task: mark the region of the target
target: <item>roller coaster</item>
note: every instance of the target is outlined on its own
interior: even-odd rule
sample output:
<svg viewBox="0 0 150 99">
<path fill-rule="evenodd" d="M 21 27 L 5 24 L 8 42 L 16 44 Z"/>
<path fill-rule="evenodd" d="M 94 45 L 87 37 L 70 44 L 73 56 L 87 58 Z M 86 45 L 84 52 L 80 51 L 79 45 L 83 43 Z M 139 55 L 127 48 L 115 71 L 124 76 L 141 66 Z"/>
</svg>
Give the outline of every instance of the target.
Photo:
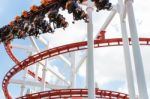
<svg viewBox="0 0 150 99">
<path fill-rule="evenodd" d="M 5 49 L 10 58 L 17 64 L 11 68 L 6 74 L 3 80 L 2 85 L 3 91 L 6 98 L 7 99 L 14 99 L 11 95 L 8 90 L 8 86 L 13 76 L 29 67 L 34 64 L 38 63 L 44 66 L 42 61 L 46 59 L 51 58 L 57 56 L 63 55 L 64 53 L 68 53 L 88 49 L 88 45 L 87 41 L 78 42 L 65 45 L 49 49 L 46 50 L 33 55 L 31 55 L 24 60 L 20 61 L 17 57 L 13 52 L 12 50 L 13 46 L 12 47 L 11 42 L 15 39 L 24 39 L 27 37 L 34 37 L 38 39 L 39 39 L 41 34 L 50 33 L 52 34 L 55 33 L 55 29 L 59 28 L 63 28 L 65 30 L 68 26 L 69 25 L 66 18 L 61 14 L 59 12 L 60 9 L 69 11 L 68 12 L 68 13 L 73 15 L 73 22 L 71 23 L 75 24 L 75 21 L 84 20 L 85 23 L 88 24 L 90 20 L 88 15 L 82 8 L 79 4 L 83 4 L 85 5 L 87 4 L 87 0 L 42 0 L 40 6 L 36 6 L 36 5 L 31 6 L 30 11 L 23 11 L 21 16 L 16 16 L 15 19 L 8 24 L 0 28 L 0 43 L 4 43 Z M 33 71 L 29 69 L 27 69 L 27 74 L 28 74 L 33 78 L 39 82 L 39 83 L 34 83 L 35 85 L 40 86 L 42 85 L 40 83 L 42 83 L 44 87 L 51 87 L 49 91 L 44 91 L 45 89 L 41 92 L 33 93 L 21 94 L 25 96 L 21 96 L 16 99 L 71 99 L 80 99 L 87 98 L 89 93 L 88 94 L 88 89 L 81 89 L 69 88 L 70 84 L 64 79 L 59 75 L 51 70 L 50 71 L 68 85 L 62 88 L 61 87 L 63 86 L 57 86 L 57 88 L 53 87 L 50 83 L 45 81 L 45 77 L 43 75 L 42 77 L 38 76 L 38 74 Z M 105 38 L 105 33 L 106 33 L 105 29 L 107 25 L 105 23 L 104 26 L 100 31 L 96 37 L 94 41 L 94 48 L 108 47 L 115 46 L 122 46 L 124 41 L 122 38 L 115 38 L 109 39 Z M 96 98 L 105 99 L 129 99 L 129 95 L 124 93 L 106 90 L 98 89 L 100 88 L 95 88 L 95 92 Z M 92 0 L 93 3 L 97 10 L 96 11 L 98 12 L 102 10 L 112 11 L 110 17 L 108 17 L 108 21 L 109 19 L 110 21 L 116 12 L 111 10 L 113 9 L 113 5 L 108 1 L 110 0 Z M 140 44 L 143 45 L 150 45 L 150 38 L 139 38 Z M 133 44 L 132 39 L 133 38 L 128 38 L 127 41 L 131 46 Z M 15 80 L 14 82 L 20 82 L 21 85 L 25 84 L 25 82 Z M 86 56 L 81 60 L 82 62 L 86 57 Z M 45 17 L 49 18 L 47 19 L 49 20 L 45 20 Z M 36 45 L 33 40 L 33 43 L 36 47 Z M 106 22 L 107 24 L 110 22 Z M 30 83 L 31 86 L 31 82 L 27 82 Z"/>
</svg>

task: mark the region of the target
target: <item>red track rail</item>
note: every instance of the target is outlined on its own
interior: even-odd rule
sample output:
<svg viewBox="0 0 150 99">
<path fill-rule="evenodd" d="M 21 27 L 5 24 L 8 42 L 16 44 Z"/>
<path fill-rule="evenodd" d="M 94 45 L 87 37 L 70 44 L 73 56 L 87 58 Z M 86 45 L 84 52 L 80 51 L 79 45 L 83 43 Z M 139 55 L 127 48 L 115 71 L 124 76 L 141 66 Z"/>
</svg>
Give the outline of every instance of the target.
<svg viewBox="0 0 150 99">
<path fill-rule="evenodd" d="M 123 43 L 121 38 L 114 38 L 112 39 L 105 39 L 101 40 L 100 39 L 101 43 L 105 44 L 100 46 L 102 47 L 116 46 L 118 46 L 122 45 L 122 43 Z M 6 46 L 5 44 L 5 49 L 10 58 L 17 64 L 21 63 L 20 62 L 15 56 L 12 52 L 11 49 L 11 47 L 12 49 L 11 44 L 7 44 Z M 141 45 L 150 45 L 150 38 L 139 38 L 140 44 Z M 131 40 L 129 37 L 129 44 L 131 44 Z"/>
<path fill-rule="evenodd" d="M 12 48 L 10 44 L 6 44 L 8 45 L 5 45 L 5 49 L 10 58 L 17 64 L 21 63 L 20 62 L 15 56 L 12 52 L 11 49 Z M 35 78 L 35 73 L 30 70 L 28 70 L 28 74 L 34 78 Z M 42 78 L 38 76 L 38 81 L 42 81 Z"/>
<path fill-rule="evenodd" d="M 32 94 L 28 94 L 25 96 L 23 96 L 16 99 L 39 99 L 39 97 L 51 99 L 61 99 L 59 98 L 63 99 L 75 97 L 87 97 L 87 89 L 63 89 L 59 90 L 55 90 L 40 92 Z M 97 98 L 114 99 L 129 99 L 129 96 L 126 94 L 113 91 L 109 91 L 105 90 L 96 89 L 95 94 L 96 92 L 96 96 Z"/>
<path fill-rule="evenodd" d="M 14 75 L 27 67 L 35 63 L 45 59 L 47 58 L 54 57 L 54 56 L 70 52 L 75 51 L 87 49 L 87 42 L 86 41 L 82 42 L 74 43 L 58 47 L 50 49 L 34 55 L 29 57 L 26 59 L 22 61 L 9 70 L 5 76 L 2 83 L 2 87 L 5 95 L 8 99 L 12 99 L 12 98 L 9 93 L 7 88 L 10 80 Z M 117 38 L 115 39 L 111 39 L 99 40 L 95 40 L 94 43 L 95 45 L 94 46 L 95 48 L 100 47 L 118 46 L 120 46 L 122 45 L 122 40 L 121 38 Z M 150 45 L 150 38 L 140 38 L 140 44 L 143 45 Z M 129 39 L 130 44 L 131 44 L 131 40 Z"/>
</svg>

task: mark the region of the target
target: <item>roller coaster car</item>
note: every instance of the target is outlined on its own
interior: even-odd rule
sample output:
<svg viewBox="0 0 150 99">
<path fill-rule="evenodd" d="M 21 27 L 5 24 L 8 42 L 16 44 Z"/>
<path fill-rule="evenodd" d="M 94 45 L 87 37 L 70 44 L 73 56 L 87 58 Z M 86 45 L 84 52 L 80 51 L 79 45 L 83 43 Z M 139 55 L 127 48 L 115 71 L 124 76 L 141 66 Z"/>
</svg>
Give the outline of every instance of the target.
<svg viewBox="0 0 150 99">
<path fill-rule="evenodd" d="M 14 21 L 12 21 L 8 24 L 12 27 L 14 26 Z"/>
<path fill-rule="evenodd" d="M 39 7 L 35 5 L 32 5 L 30 9 L 31 11 L 35 12 L 39 11 Z"/>
<path fill-rule="evenodd" d="M 1 35 L 1 42 L 2 42 L 6 43 L 14 38 L 13 34 L 10 32 L 10 27 L 11 29 L 10 25 L 5 26 L 3 27 L 3 31 Z"/>
<path fill-rule="evenodd" d="M 72 13 L 75 9 L 79 7 L 76 1 L 74 0 L 68 0 L 66 4 L 66 8 L 68 11 L 68 13 Z"/>
<path fill-rule="evenodd" d="M 56 0 L 41 0 L 41 4 L 45 6 L 48 6 L 46 5 L 50 4 L 50 2 L 56 2 Z"/>
<path fill-rule="evenodd" d="M 48 14 L 49 22 L 53 22 L 58 13 L 58 11 L 56 10 L 49 10 L 47 14 Z"/>
<path fill-rule="evenodd" d="M 77 0 L 80 2 L 78 3 L 83 3 L 84 0 Z"/>
<path fill-rule="evenodd" d="M 17 22 L 21 20 L 21 17 L 20 16 L 16 16 L 15 18 L 15 22 L 16 20 Z"/>
<path fill-rule="evenodd" d="M 36 16 L 34 20 L 34 27 L 40 29 L 43 33 L 52 32 L 53 32 L 52 28 L 51 27 L 49 23 L 48 25 L 48 21 L 47 23 L 45 19 L 44 21 L 44 17 L 40 16 Z"/>
<path fill-rule="evenodd" d="M 59 3 L 62 8 L 62 10 L 63 10 L 67 9 L 65 7 L 68 0 L 59 0 Z"/>
<path fill-rule="evenodd" d="M 63 27 L 64 29 L 68 26 L 68 22 L 66 22 L 64 17 L 62 16 L 64 15 L 58 14 L 56 18 L 56 27 L 59 28 Z"/>
<path fill-rule="evenodd" d="M 2 30 L 4 29 L 0 28 L 0 38 L 1 36 L 1 35 L 3 31 Z"/>
<path fill-rule="evenodd" d="M 50 32 L 52 29 L 49 25 L 47 21 L 46 20 L 42 20 L 40 26 L 41 31 L 44 33 Z"/>
<path fill-rule="evenodd" d="M 38 35 L 40 35 L 39 29 L 33 27 L 31 32 L 33 33 L 30 33 L 29 31 L 29 36 L 35 36 L 37 39 Z"/>
<path fill-rule="evenodd" d="M 26 36 L 26 32 L 25 32 L 20 29 L 19 28 L 17 35 L 18 40 L 19 39 L 27 37 Z"/>
<path fill-rule="evenodd" d="M 23 29 L 25 32 L 28 32 L 29 28 L 29 24 L 30 25 L 28 21 L 24 21 L 23 24 L 24 24 Z"/>
<path fill-rule="evenodd" d="M 14 23 L 12 24 L 14 25 L 18 27 L 18 28 L 22 28 L 22 30 L 24 25 L 23 22 L 24 21 L 20 16 L 16 16 L 15 19 Z"/>
<path fill-rule="evenodd" d="M 24 21 L 27 20 L 31 19 L 30 18 L 30 13 L 26 11 L 23 11 L 21 17 Z"/>
<path fill-rule="evenodd" d="M 29 17 L 29 13 L 27 11 L 23 11 L 22 14 L 23 17 Z"/>
<path fill-rule="evenodd" d="M 108 0 L 93 0 L 95 3 L 96 9 L 97 7 L 97 12 L 100 10 L 105 10 L 103 9 L 111 10 L 112 8 L 112 4 L 108 2 L 110 1 Z"/>
<path fill-rule="evenodd" d="M 36 28 L 35 28 L 34 24 L 30 24 L 28 28 L 28 31 L 27 32 L 29 36 L 32 36 L 36 33 L 34 32 Z"/>
<path fill-rule="evenodd" d="M 84 22 L 88 22 L 88 15 L 84 12 L 85 11 L 80 8 L 77 8 L 73 13 L 73 19 L 76 20 L 81 20 L 82 19 L 86 21 Z"/>
<path fill-rule="evenodd" d="M 6 43 L 7 43 L 14 39 L 14 37 L 13 33 L 10 32 L 8 36 L 7 34 L 7 38 L 6 36 L 7 39 L 3 42 Z"/>
</svg>

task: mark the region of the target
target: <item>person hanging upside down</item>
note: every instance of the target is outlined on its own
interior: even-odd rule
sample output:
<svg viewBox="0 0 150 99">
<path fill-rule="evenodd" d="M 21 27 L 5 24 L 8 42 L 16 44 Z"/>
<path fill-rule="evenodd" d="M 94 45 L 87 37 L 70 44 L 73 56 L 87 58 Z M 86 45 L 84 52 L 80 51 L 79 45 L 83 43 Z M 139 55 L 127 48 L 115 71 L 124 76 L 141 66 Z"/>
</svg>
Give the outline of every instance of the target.
<svg viewBox="0 0 150 99">
<path fill-rule="evenodd" d="M 84 22 L 88 22 L 88 16 L 87 15 L 77 3 L 77 1 L 75 0 L 68 0 L 68 2 L 66 4 L 66 8 L 68 11 L 68 13 L 73 13 L 73 19 L 76 20 L 81 20 L 82 19 L 86 21 Z"/>
<path fill-rule="evenodd" d="M 105 10 L 103 9 L 111 10 L 112 6 L 112 4 L 110 2 L 109 4 L 109 0 L 91 0 L 94 1 L 95 5 L 97 9 L 97 13 L 99 10 Z"/>
</svg>

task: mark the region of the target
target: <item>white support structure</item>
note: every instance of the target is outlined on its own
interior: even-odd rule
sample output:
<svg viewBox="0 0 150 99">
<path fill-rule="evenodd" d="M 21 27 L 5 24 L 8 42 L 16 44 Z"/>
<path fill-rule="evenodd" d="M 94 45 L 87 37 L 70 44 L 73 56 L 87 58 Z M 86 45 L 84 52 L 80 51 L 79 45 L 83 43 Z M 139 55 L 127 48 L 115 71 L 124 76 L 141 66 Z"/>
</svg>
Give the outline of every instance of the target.
<svg viewBox="0 0 150 99">
<path fill-rule="evenodd" d="M 76 75 L 75 71 L 76 67 L 75 64 L 76 60 L 75 59 L 75 52 L 72 52 L 71 55 L 71 80 L 70 78 L 71 82 L 70 80 L 71 84 L 71 88 L 75 88 L 76 87 L 75 83 L 76 85 Z"/>
<path fill-rule="evenodd" d="M 139 93 L 139 99 L 148 99 L 148 94 L 146 84 L 144 71 L 142 59 L 141 54 L 139 43 L 139 41 L 137 31 L 135 20 L 135 18 L 133 8 L 133 4 L 132 6 L 133 1 L 131 0 L 126 0 L 126 2 L 125 2 L 128 15 L 128 18 L 130 30 L 132 45 L 133 54 L 134 58 L 135 67 L 137 80 Z"/>
<path fill-rule="evenodd" d="M 26 81 L 28 68 L 25 68 L 23 78 L 23 83 L 21 85 L 20 96 L 23 96 L 24 95 L 25 85 L 26 85 L 25 82 Z"/>
<path fill-rule="evenodd" d="M 28 81 L 23 82 L 25 81 L 22 80 L 14 79 L 11 79 L 10 82 L 12 84 L 20 84 L 18 85 L 25 83 L 25 85 L 30 86 L 41 87 L 44 85 L 40 82 Z M 47 84 L 46 83 L 45 88 L 52 89 L 64 89 L 68 87 L 66 86 L 61 86 L 53 84 Z"/>
<path fill-rule="evenodd" d="M 116 14 L 116 9 L 113 9 L 109 15 L 104 23 L 101 27 L 99 31 L 95 37 L 93 38 L 95 38 L 100 34 L 98 33 L 104 30 L 108 27 L 109 24 L 112 20 Z M 85 53 L 82 57 L 77 65 L 76 71 L 77 73 L 83 63 L 87 57 L 87 53 Z M 115 7 L 115 6 L 114 5 L 114 7 Z"/>
<path fill-rule="evenodd" d="M 25 85 L 26 78 L 27 80 L 28 68 L 25 68 L 23 78 L 23 82 L 21 86 L 21 88 L 20 95 L 23 96 L 26 84 Z M 32 52 L 27 52 L 28 56 L 31 56 L 32 54 Z"/>
<path fill-rule="evenodd" d="M 67 66 L 71 67 L 69 66 L 71 66 L 71 62 L 66 58 L 62 55 L 58 55 L 58 56 L 61 60 L 67 64 Z"/>
<path fill-rule="evenodd" d="M 41 91 L 45 91 L 45 87 L 46 83 L 45 84 L 46 80 L 46 75 L 47 71 L 48 59 L 46 59 L 45 62 L 45 66 L 43 66 L 42 73 L 42 84 Z"/>
<path fill-rule="evenodd" d="M 11 44 L 13 49 L 14 48 L 15 48 L 27 51 L 33 51 L 35 50 L 31 47 L 29 47 L 17 44 Z"/>
<path fill-rule="evenodd" d="M 58 78 L 63 81 L 67 84 L 70 85 L 70 81 L 69 83 L 61 73 L 57 72 L 56 71 L 49 68 L 47 68 L 47 72 L 48 71 L 53 74 Z M 42 62 L 38 62 L 40 65 L 44 67 L 45 66 Z"/>
<path fill-rule="evenodd" d="M 88 94 L 88 99 L 95 99 L 95 86 L 94 71 L 94 58 L 93 53 L 94 45 L 93 34 L 93 30 L 92 15 L 93 8 L 92 1 L 90 0 L 88 0 L 87 12 L 89 19 L 89 21 L 87 25 L 87 29 L 88 41 L 87 58 L 87 62 L 86 71 L 87 82 Z"/>
<path fill-rule="evenodd" d="M 39 36 L 38 40 L 45 46 L 49 45 L 48 44 L 48 42 L 41 36 Z"/>
<path fill-rule="evenodd" d="M 102 26 L 101 27 L 99 31 L 95 37 L 94 36 L 95 40 L 97 36 L 98 36 L 99 32 L 106 30 L 106 29 L 116 14 L 117 10 L 116 12 L 116 6 L 117 5 L 113 6 L 113 8 L 110 13 L 109 15 Z"/>
<path fill-rule="evenodd" d="M 36 63 L 36 67 L 35 76 L 35 80 L 38 81 L 38 77 L 39 67 L 39 63 Z"/>
<path fill-rule="evenodd" d="M 71 64 L 70 61 L 67 59 L 62 55 L 58 55 L 58 56 L 61 60 L 67 64 L 67 66 L 69 66 L 70 68 Z M 41 35 L 38 39 L 40 42 L 46 46 L 48 45 L 48 44 L 46 40 L 44 40 L 44 39 Z M 52 49 L 54 47 L 51 45 L 49 45 Z"/>
<path fill-rule="evenodd" d="M 29 37 L 34 48 L 39 54 L 40 50 L 40 49 L 37 45 L 33 37 Z"/>
<path fill-rule="evenodd" d="M 119 4 L 118 3 L 118 7 L 120 18 L 121 28 L 123 43 L 124 54 L 126 69 L 126 73 L 127 81 L 129 96 L 130 99 L 136 99 L 135 89 L 134 84 L 134 80 L 132 67 L 131 62 L 131 57 L 130 53 L 129 44 L 127 32 L 126 23 L 125 18 L 124 20 L 125 16 L 124 13 L 127 13 L 123 11 L 125 10 L 124 7 L 123 0 L 118 0 Z"/>
</svg>

